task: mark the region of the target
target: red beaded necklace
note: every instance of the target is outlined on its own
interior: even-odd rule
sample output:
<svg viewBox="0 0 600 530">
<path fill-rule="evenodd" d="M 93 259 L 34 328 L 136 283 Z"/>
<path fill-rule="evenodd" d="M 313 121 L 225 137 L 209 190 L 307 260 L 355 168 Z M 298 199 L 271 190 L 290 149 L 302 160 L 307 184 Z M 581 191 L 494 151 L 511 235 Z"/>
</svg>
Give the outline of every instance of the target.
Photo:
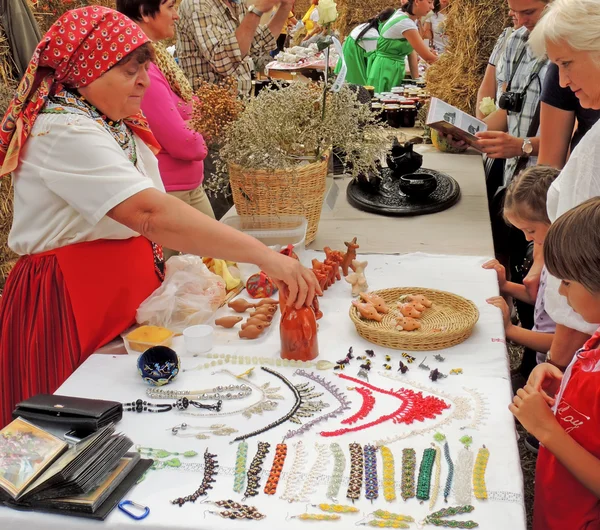
<svg viewBox="0 0 600 530">
<path fill-rule="evenodd" d="M 361 380 L 342 374 L 337 374 L 341 378 L 355 383 L 375 392 L 394 397 L 401 400 L 401 404 L 396 410 L 373 421 L 353 427 L 342 428 L 334 431 L 323 431 L 319 434 L 324 437 L 330 437 L 339 436 L 347 433 L 361 431 L 391 420 L 395 423 L 403 423 L 408 425 L 417 420 L 422 421 L 426 419 L 432 419 L 441 414 L 443 410 L 447 409 L 451 406 L 443 400 L 433 396 L 423 396 L 422 392 L 417 392 L 409 389 L 403 388 L 396 390 L 388 390 L 380 388 Z M 362 408 L 357 415 L 361 413 L 366 404 L 364 402 Z"/>
</svg>

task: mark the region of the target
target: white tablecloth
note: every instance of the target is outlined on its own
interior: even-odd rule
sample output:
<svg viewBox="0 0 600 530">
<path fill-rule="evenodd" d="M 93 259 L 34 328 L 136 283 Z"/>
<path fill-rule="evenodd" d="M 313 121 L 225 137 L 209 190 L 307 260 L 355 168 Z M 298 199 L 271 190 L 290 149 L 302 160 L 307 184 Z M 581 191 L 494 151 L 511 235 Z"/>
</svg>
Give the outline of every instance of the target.
<svg viewBox="0 0 600 530">
<path fill-rule="evenodd" d="M 443 363 L 435 360 L 432 352 L 413 353 L 417 359 L 403 377 L 397 371 L 400 352 L 371 345 L 358 336 L 348 316 L 350 286 L 342 281 L 330 288 L 321 300 L 324 316 L 320 323 L 319 338 L 320 358 L 334 361 L 344 357 L 349 347 L 359 356 L 366 348 L 373 348 L 376 354 L 369 380 L 374 385 L 388 389 L 403 387 L 403 382 L 386 379 L 379 372 L 403 378 L 408 389 L 409 381 L 445 394 L 446 398 L 472 396 L 464 388 L 474 389 L 486 398 L 483 420 L 477 428 L 460 428 L 473 423 L 473 418 L 444 424 L 438 429 L 447 436 L 454 463 L 462 446 L 458 439 L 467 433 L 473 437 L 473 452 L 485 444 L 491 451 L 486 477 L 489 498 L 486 502 L 472 499 L 474 513 L 459 518 L 476 520 L 482 530 L 503 529 L 520 530 L 525 528 L 522 477 L 513 418 L 507 409 L 511 396 L 503 328 L 499 311 L 485 303 L 486 298 L 498 294 L 495 273 L 480 269 L 485 258 L 412 255 L 361 255 L 370 262 L 366 272 L 370 290 L 396 286 L 421 286 L 451 291 L 474 301 L 482 314 L 471 338 L 461 345 L 440 352 L 446 359 Z M 226 422 L 240 431 L 235 436 L 256 429 L 282 416 L 291 406 L 291 393 L 282 386 L 286 399 L 274 411 L 247 419 L 238 415 L 222 418 L 196 418 L 173 412 L 162 414 L 138 414 L 126 412 L 118 427 L 137 444 L 174 451 L 197 450 L 199 456 L 181 461 L 199 463 L 206 447 L 218 455 L 220 471 L 210 500 L 242 499 L 232 491 L 236 446 L 227 443 L 231 438 L 213 437 L 207 441 L 173 436 L 170 428 L 184 421 L 192 426 Z M 137 523 L 116 509 L 103 524 L 103 528 L 117 529 L 131 527 L 162 530 L 181 528 L 242 528 L 259 527 L 257 522 L 230 521 L 204 512 L 216 508 L 209 504 L 187 504 L 181 508 L 170 504 L 170 500 L 193 492 L 202 480 L 203 473 L 166 469 L 150 471 L 146 479 L 129 492 L 127 498 L 150 507 L 152 513 L 144 520 Z M 136 373 L 136 356 L 93 355 L 59 389 L 58 394 L 127 401 L 145 397 L 146 385 Z M 357 433 L 331 438 L 320 437 L 317 431 L 338 429 L 343 415 L 288 441 L 288 453 L 284 473 L 289 470 L 294 454 L 293 445 L 301 439 L 310 452 L 306 473 L 316 457 L 314 442 L 339 442 L 348 458 L 345 479 L 349 469 L 348 443 L 355 441 L 363 444 L 437 425 L 455 410 L 453 405 L 439 417 L 410 425 L 387 423 Z M 260 495 L 246 501 L 268 515 L 260 527 L 280 528 L 283 523 L 292 528 L 302 528 L 306 523 L 285 517 L 304 513 L 306 504 L 284 502 L 279 498 L 286 484 L 283 475 L 276 496 L 270 498 L 262 492 L 277 444 L 294 424 L 287 423 L 258 437 L 249 439 L 248 465 L 255 454 L 258 440 L 271 442 L 271 453 L 266 457 Z M 75 518 L 26 513 L 0 508 L 0 528 L 25 530 L 42 528 L 62 530 L 94 528 L 97 523 Z M 429 513 L 428 502 L 422 505 L 415 499 L 403 502 L 398 485 L 396 502 L 387 503 L 380 488 L 380 499 L 373 504 L 363 498 L 355 504 L 361 511 L 361 515 L 346 515 L 331 527 L 350 530 L 368 514 L 379 508 L 410 515 L 420 520 Z M 237 382 L 224 373 L 212 375 L 213 370 L 189 370 L 207 359 L 187 355 L 180 342 L 176 346 L 185 369 L 169 387 L 176 389 L 196 389 Z M 278 358 L 279 335 L 275 325 L 259 342 L 218 341 L 213 352 Z M 431 445 L 436 428 L 424 434 L 412 436 L 389 445 L 395 458 L 396 482 L 400 481 L 402 448 L 409 447 L 416 449 L 419 465 L 423 449 Z M 317 372 L 341 388 L 352 401 L 351 414 L 359 409 L 362 402 L 358 393 L 345 389 L 353 384 L 338 378 L 334 372 Z M 372 420 L 395 409 L 398 405 L 394 398 L 375 393 L 376 407 L 365 421 Z M 452 368 L 462 368 L 464 373 L 431 383 L 428 378 L 429 372 L 416 366 L 426 357 L 428 365 L 446 373 Z M 281 386 L 275 378 L 257 368 L 251 379 L 255 382 Z M 327 477 L 323 477 L 310 502 L 326 502 Z M 307 380 L 293 375 L 295 368 L 274 368 L 296 383 Z M 249 400 L 224 402 L 224 410 L 240 409 Z M 393 372 L 382 371 L 386 353 L 392 356 Z M 356 377 L 359 362 L 354 361 L 344 374 Z M 215 370 L 226 368 L 238 374 L 248 367 L 224 365 Z M 307 252 L 302 259 L 307 261 L 322 254 Z M 340 492 L 339 503 L 346 504 L 344 483 Z M 440 493 L 434 510 L 446 506 Z M 445 483 L 447 468 L 443 461 L 441 483 Z M 332 473 L 333 461 L 331 457 L 325 475 Z M 335 401 L 327 393 L 323 398 L 335 406 Z M 380 485 L 382 463 L 378 455 Z M 449 505 L 456 504 L 451 496 Z"/>
</svg>

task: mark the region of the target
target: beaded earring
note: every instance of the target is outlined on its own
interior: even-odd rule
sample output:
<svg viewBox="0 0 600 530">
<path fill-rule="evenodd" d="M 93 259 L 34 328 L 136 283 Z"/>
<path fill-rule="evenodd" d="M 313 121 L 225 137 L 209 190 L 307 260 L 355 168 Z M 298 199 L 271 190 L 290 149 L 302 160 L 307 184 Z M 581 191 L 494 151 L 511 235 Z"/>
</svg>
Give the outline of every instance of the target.
<svg viewBox="0 0 600 530">
<path fill-rule="evenodd" d="M 346 459 L 342 449 L 338 443 L 333 443 L 329 446 L 334 458 L 334 467 L 332 476 L 330 480 L 327 492 L 327 497 L 335 501 L 337 500 L 341 486 L 343 474 L 346 466 Z"/>
<path fill-rule="evenodd" d="M 394 458 L 393 454 L 389 448 L 383 445 L 380 449 L 383 465 L 383 493 L 386 501 L 391 502 L 396 499 L 395 484 L 395 475 Z"/>
<path fill-rule="evenodd" d="M 400 514 L 391 513 L 391 512 L 379 509 L 372 513 L 373 516 L 378 519 L 398 521 L 402 521 L 410 523 L 414 521 L 414 517 Z"/>
<path fill-rule="evenodd" d="M 485 480 L 485 474 L 490 452 L 484 444 L 483 447 L 479 449 L 473 470 L 473 488 L 475 497 L 480 500 L 484 500 L 488 498 L 487 490 Z"/>
<path fill-rule="evenodd" d="M 468 449 L 472 443 L 472 438 L 469 436 L 463 436 L 460 440 L 464 447 L 459 452 L 456 465 L 456 474 L 454 490 L 455 498 L 457 502 L 463 505 L 469 505 L 471 498 L 471 483 L 474 457 L 473 452 Z"/>
<path fill-rule="evenodd" d="M 311 504 L 312 507 L 317 508 L 324 512 L 337 513 L 359 513 L 359 509 L 353 506 L 349 506 L 336 504 L 330 504 L 323 503 L 315 505 Z"/>
<path fill-rule="evenodd" d="M 440 527 L 458 528 L 465 529 L 472 529 L 480 526 L 475 521 L 469 520 L 465 521 L 455 520 L 445 520 L 445 518 L 471 512 L 475 509 L 472 505 L 463 505 L 454 507 L 444 508 L 426 517 L 422 522 L 423 525 L 432 525 Z"/>
<path fill-rule="evenodd" d="M 283 443 L 276 445 L 276 451 L 273 463 L 263 492 L 268 495 L 275 495 L 287 454 L 287 445 Z"/>
<path fill-rule="evenodd" d="M 224 424 L 214 424 L 209 427 L 188 425 L 187 423 L 183 423 L 171 428 L 171 431 L 174 436 L 185 438 L 208 439 L 210 434 L 217 436 L 228 436 L 233 433 L 238 432 L 237 429 L 230 427 Z M 189 430 L 203 431 L 196 434 L 181 432 Z"/>
<path fill-rule="evenodd" d="M 225 501 L 219 501 L 212 503 L 226 510 L 220 512 L 206 510 L 204 516 L 208 513 L 233 520 L 238 519 L 261 520 L 265 518 L 266 516 L 258 511 L 255 507 L 242 504 L 229 500 Z"/>
</svg>

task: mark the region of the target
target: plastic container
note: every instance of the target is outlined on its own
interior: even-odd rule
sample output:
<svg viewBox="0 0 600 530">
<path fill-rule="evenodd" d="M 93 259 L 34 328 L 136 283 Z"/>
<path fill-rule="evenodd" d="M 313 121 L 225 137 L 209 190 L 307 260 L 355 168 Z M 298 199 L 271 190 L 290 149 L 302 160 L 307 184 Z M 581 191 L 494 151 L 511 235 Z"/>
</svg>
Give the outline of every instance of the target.
<svg viewBox="0 0 600 530">
<path fill-rule="evenodd" d="M 156 346 L 161 346 L 170 347 L 172 343 L 175 334 L 171 331 L 165 328 L 158 328 L 155 326 L 142 326 L 131 331 L 126 335 L 123 336 L 123 340 L 127 351 L 137 353 L 144 352 L 150 348 Z M 164 330 L 166 337 L 159 341 L 155 341 L 144 339 L 139 336 L 140 332 L 147 328 L 149 330 L 153 328 Z M 132 337 L 130 336 L 136 334 Z"/>
<path fill-rule="evenodd" d="M 285 247 L 290 244 L 300 250 L 304 250 L 307 227 L 307 220 L 301 216 L 242 216 L 234 215 L 222 220 L 222 222 L 257 239 L 269 247 Z"/>
<path fill-rule="evenodd" d="M 213 347 L 213 338 L 214 330 L 212 326 L 206 325 L 197 325 L 186 328 L 183 332 L 184 340 L 187 353 L 194 354 L 199 354 L 209 352 Z"/>
</svg>

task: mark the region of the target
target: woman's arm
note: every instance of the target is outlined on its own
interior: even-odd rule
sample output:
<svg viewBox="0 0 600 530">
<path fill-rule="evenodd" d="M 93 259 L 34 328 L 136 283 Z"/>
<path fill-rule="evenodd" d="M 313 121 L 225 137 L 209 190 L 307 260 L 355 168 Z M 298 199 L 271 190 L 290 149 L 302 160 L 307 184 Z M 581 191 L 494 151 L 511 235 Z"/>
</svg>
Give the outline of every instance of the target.
<svg viewBox="0 0 600 530">
<path fill-rule="evenodd" d="M 496 74 L 496 67 L 490 64 L 488 64 L 481 84 L 478 90 L 476 108 L 476 118 L 483 120 L 485 117 L 479 108 L 481 102 L 484 97 L 489 97 L 495 100 L 497 87 Z"/>
<path fill-rule="evenodd" d="M 149 71 L 149 75 L 151 82 L 142 100 L 142 109 L 148 121 L 154 135 L 164 150 L 175 159 L 200 161 L 205 159 L 208 151 L 202 135 L 190 129 L 187 123 L 182 117 L 173 100 L 173 94 L 167 81 L 156 65 L 152 64 Z"/>
<path fill-rule="evenodd" d="M 407 30 L 402 33 L 404 37 L 411 45 L 416 53 L 428 63 L 431 64 L 435 63 L 437 61 L 438 57 L 436 53 L 431 51 L 426 45 L 417 30 L 411 29 L 413 30 Z"/>
<path fill-rule="evenodd" d="M 418 62 L 418 57 L 415 51 L 412 51 L 408 56 L 408 60 L 409 68 L 411 75 L 412 79 L 418 79 L 419 77 Z"/>
<path fill-rule="evenodd" d="M 530 330 L 511 324 L 505 329 L 506 338 L 520 345 L 538 352 L 547 353 L 550 349 L 554 335 L 551 333 L 544 333 Z"/>
<path fill-rule="evenodd" d="M 540 114 L 540 145 L 538 157 L 538 165 L 548 165 L 562 170 L 566 162 L 575 122 L 575 112 L 564 110 L 552 106 L 541 101 Z"/>
<path fill-rule="evenodd" d="M 147 189 L 128 198 L 110 210 L 107 215 L 114 220 L 128 227 L 155 242 L 170 248 L 186 253 L 254 264 L 258 266 L 274 279 L 283 282 L 289 287 L 290 294 L 289 303 L 299 308 L 304 304 L 310 304 L 316 293 L 320 292 L 314 274 L 295 260 L 282 255 L 270 249 L 256 239 L 208 217 L 178 199 L 154 189 Z"/>
<path fill-rule="evenodd" d="M 501 289 L 502 294 L 505 295 L 510 296 L 530 305 L 534 305 L 536 301 L 536 297 L 531 297 L 525 286 L 514 282 L 506 282 Z"/>
<path fill-rule="evenodd" d="M 553 364 L 564 369 L 568 366 L 576 352 L 588 341 L 591 335 L 557 324 L 555 335 L 550 351 L 550 356 Z"/>
</svg>

